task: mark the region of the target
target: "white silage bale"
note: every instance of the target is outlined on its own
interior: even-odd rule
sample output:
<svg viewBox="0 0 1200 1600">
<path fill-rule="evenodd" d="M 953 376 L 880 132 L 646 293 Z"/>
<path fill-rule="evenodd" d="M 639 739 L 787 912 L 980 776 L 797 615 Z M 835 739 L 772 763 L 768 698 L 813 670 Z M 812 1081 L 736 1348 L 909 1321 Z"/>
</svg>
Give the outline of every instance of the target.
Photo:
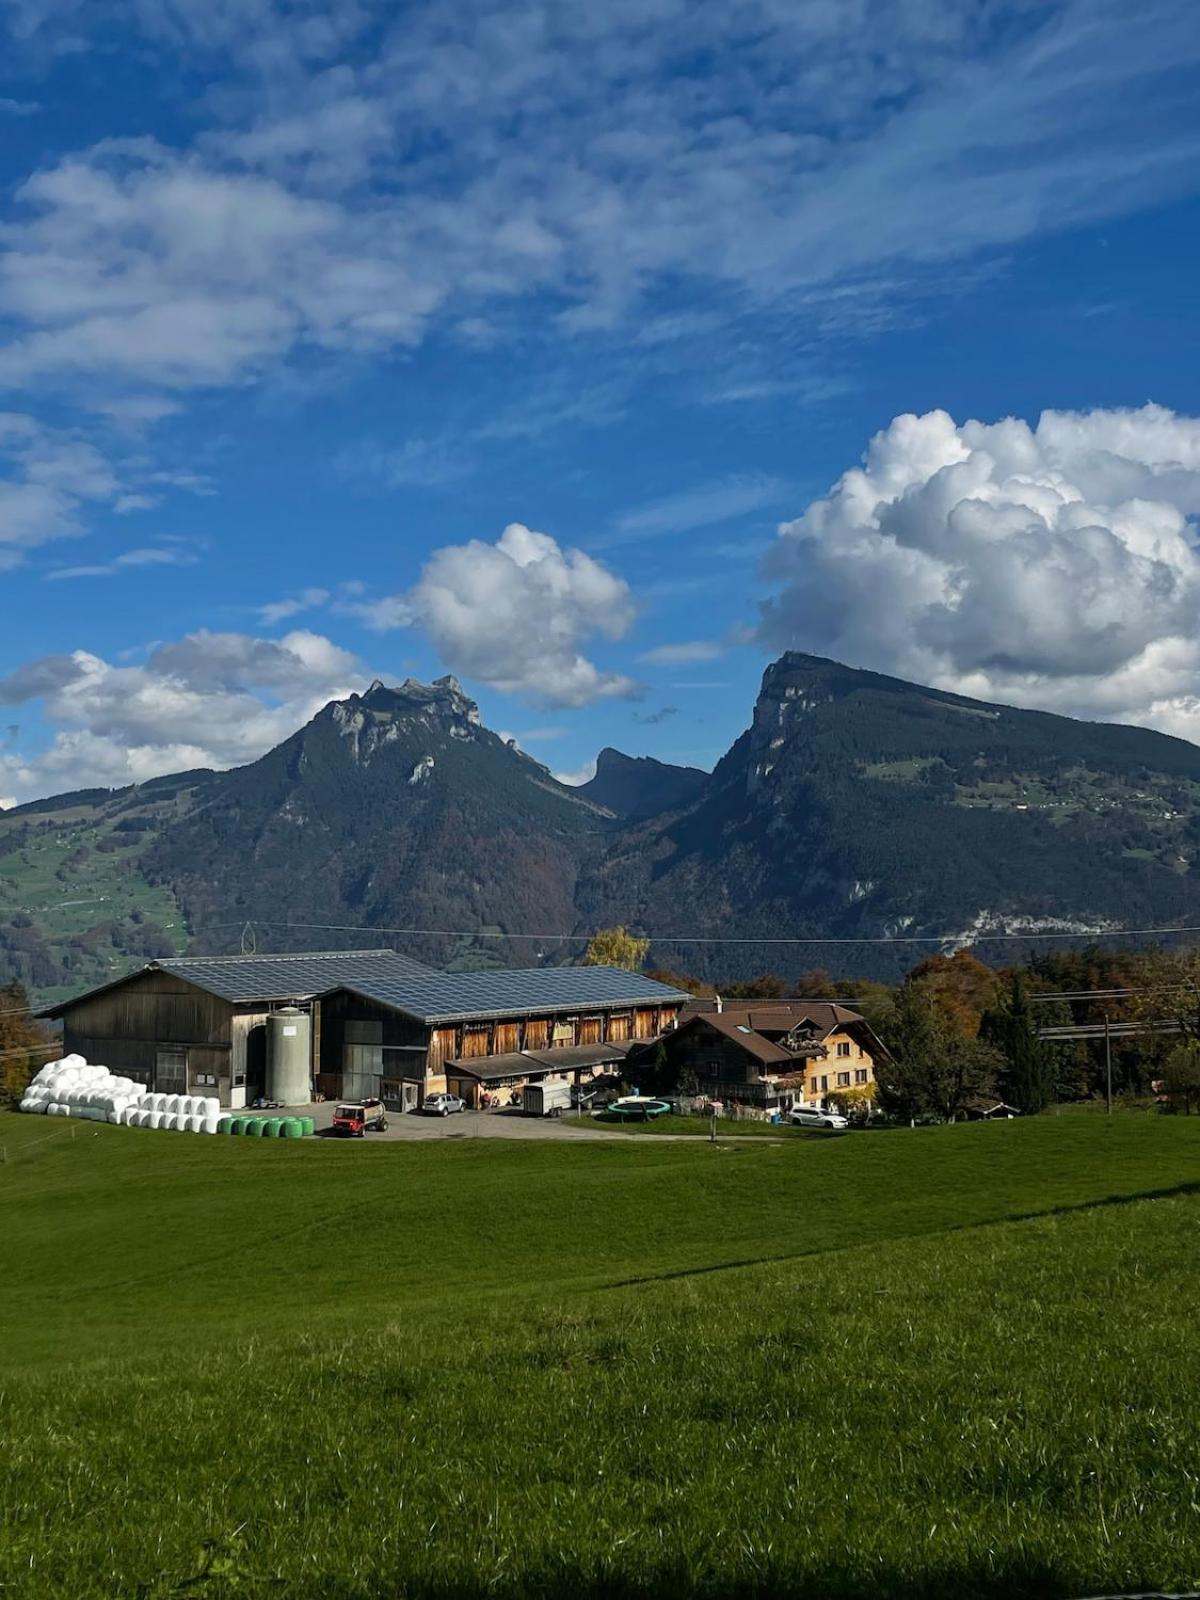
<svg viewBox="0 0 1200 1600">
<path fill-rule="evenodd" d="M 152 1121 L 153 1113 L 149 1110 L 143 1107 L 137 1113 L 139 1119 L 137 1126 L 144 1128 L 148 1128 L 152 1126 Z"/>
<path fill-rule="evenodd" d="M 187 1131 L 194 1133 L 202 1133 L 205 1129 L 206 1120 L 204 1116 L 197 1113 L 193 1113 L 187 1117 Z"/>
<path fill-rule="evenodd" d="M 20 1103 L 20 1110 L 27 1113 L 44 1114 L 47 1108 L 47 1102 L 39 1098 L 24 1096 Z"/>
<path fill-rule="evenodd" d="M 156 1110 L 146 1112 L 147 1120 L 146 1126 L 152 1129 L 156 1129 L 161 1128 L 162 1124 L 163 1112 Z"/>
<path fill-rule="evenodd" d="M 179 1114 L 181 1108 L 180 1103 L 182 1098 L 177 1094 L 169 1094 L 164 1097 L 163 1111 L 172 1116 Z"/>
<path fill-rule="evenodd" d="M 208 1119 L 218 1119 L 221 1113 L 220 1099 L 214 1096 L 204 1097 L 202 1114 Z"/>
</svg>

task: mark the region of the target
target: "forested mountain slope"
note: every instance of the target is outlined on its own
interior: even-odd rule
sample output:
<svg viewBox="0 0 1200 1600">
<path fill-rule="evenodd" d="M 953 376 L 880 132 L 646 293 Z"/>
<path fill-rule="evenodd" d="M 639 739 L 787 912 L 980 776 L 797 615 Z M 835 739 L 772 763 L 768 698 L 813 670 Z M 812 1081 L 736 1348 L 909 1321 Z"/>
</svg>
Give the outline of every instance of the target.
<svg viewBox="0 0 1200 1600">
<path fill-rule="evenodd" d="M 363 928 L 428 961 L 473 965 L 571 959 L 580 942 L 470 936 L 582 932 L 620 921 L 655 936 L 651 961 L 718 978 L 825 965 L 836 972 L 893 975 L 928 950 L 921 946 L 766 945 L 765 939 L 971 938 L 997 931 L 1091 931 L 1200 922 L 1200 748 L 1158 733 L 991 705 L 795 653 L 767 668 L 752 723 L 710 775 L 607 751 L 592 782 L 574 790 L 485 727 L 455 681 L 373 688 L 329 707 L 262 760 L 228 773 L 188 773 L 117 792 L 88 790 L 0 815 L 0 976 L 17 976 L 43 995 L 81 986 L 154 954 L 236 948 L 244 922 L 254 922 L 265 947 L 291 948 L 361 944 Z M 751 943 L 674 944 L 672 934 Z M 404 927 L 446 931 L 414 940 L 390 932 Z"/>
<path fill-rule="evenodd" d="M 709 776 L 701 769 L 668 764 L 651 757 L 632 757 L 607 746 L 598 755 L 595 776 L 577 788 L 577 793 L 627 819 L 643 818 L 682 807 L 699 796 Z"/>
<path fill-rule="evenodd" d="M 1094 929 L 1200 920 L 1196 862 L 1200 849 L 1200 748 L 1158 733 L 987 704 L 792 652 L 767 669 L 751 726 L 719 763 L 698 801 L 675 815 L 647 822 L 619 838 L 584 888 L 578 909 L 588 922 L 622 916 L 659 935 L 658 958 L 708 972 L 806 961 L 802 948 L 772 958 L 767 950 L 706 952 L 661 941 L 669 933 L 767 938 L 782 934 L 848 938 L 998 931 Z M 842 971 L 880 965 L 862 949 L 839 961 L 835 947 L 813 947 L 811 957 Z"/>
</svg>

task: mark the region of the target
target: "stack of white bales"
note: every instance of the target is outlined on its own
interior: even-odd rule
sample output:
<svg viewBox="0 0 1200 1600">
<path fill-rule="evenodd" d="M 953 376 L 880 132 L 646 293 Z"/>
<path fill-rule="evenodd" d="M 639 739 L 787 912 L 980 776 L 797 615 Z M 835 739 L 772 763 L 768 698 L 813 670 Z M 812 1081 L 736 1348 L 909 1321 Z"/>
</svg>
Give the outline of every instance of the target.
<svg viewBox="0 0 1200 1600">
<path fill-rule="evenodd" d="M 217 1098 L 153 1093 L 132 1079 L 115 1074 L 102 1065 L 89 1065 L 81 1055 L 70 1055 L 43 1066 L 26 1091 L 19 1107 L 22 1111 L 113 1123 L 118 1125 L 216 1133 L 220 1109 Z"/>
</svg>

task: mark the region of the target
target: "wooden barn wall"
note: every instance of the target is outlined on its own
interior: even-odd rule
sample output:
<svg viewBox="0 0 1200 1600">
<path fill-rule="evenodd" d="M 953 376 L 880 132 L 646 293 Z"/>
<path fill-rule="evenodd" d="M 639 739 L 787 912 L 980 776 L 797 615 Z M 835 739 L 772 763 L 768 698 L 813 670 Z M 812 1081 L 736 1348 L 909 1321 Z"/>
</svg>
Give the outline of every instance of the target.
<svg viewBox="0 0 1200 1600">
<path fill-rule="evenodd" d="M 448 1060 L 475 1059 L 525 1050 L 542 1050 L 558 1046 L 653 1038 L 676 1018 L 678 1005 L 609 1011 L 590 1010 L 522 1018 L 504 1017 L 430 1027 L 347 992 L 338 992 L 322 1000 L 319 1045 L 314 1052 L 328 1089 L 343 1070 L 346 1023 L 371 1021 L 381 1025 L 383 1046 L 409 1045 L 420 1049 L 384 1054 L 384 1077 L 393 1080 L 403 1076 L 441 1080 Z"/>
<path fill-rule="evenodd" d="M 64 1053 L 74 1053 L 150 1084 L 154 1079 L 158 1049 L 186 1049 L 190 1075 L 211 1074 L 228 1084 L 231 1028 L 234 1009 L 229 1003 L 196 988 L 171 975 L 159 972 L 136 975 L 123 985 L 72 1004 L 63 1014 Z"/>
<path fill-rule="evenodd" d="M 424 1077 L 430 1041 L 430 1031 L 424 1023 L 345 991 L 338 991 L 321 1000 L 321 1022 L 318 1059 L 320 1073 L 331 1079 L 340 1077 L 343 1069 L 346 1022 L 370 1022 L 378 1024 L 384 1049 L 384 1074 L 388 1079 Z"/>
</svg>

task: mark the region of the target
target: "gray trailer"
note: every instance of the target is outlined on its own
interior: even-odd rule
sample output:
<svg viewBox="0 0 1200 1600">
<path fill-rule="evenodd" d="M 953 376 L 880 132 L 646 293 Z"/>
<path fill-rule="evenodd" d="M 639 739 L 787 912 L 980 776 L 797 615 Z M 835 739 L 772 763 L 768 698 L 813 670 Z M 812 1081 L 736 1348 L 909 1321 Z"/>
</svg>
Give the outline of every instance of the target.
<svg viewBox="0 0 1200 1600">
<path fill-rule="evenodd" d="M 557 1117 L 570 1110 L 572 1105 L 571 1086 L 568 1081 L 548 1081 L 538 1084 L 529 1084 L 522 1090 L 522 1112 L 527 1115 L 542 1117 L 553 1116 Z"/>
</svg>

